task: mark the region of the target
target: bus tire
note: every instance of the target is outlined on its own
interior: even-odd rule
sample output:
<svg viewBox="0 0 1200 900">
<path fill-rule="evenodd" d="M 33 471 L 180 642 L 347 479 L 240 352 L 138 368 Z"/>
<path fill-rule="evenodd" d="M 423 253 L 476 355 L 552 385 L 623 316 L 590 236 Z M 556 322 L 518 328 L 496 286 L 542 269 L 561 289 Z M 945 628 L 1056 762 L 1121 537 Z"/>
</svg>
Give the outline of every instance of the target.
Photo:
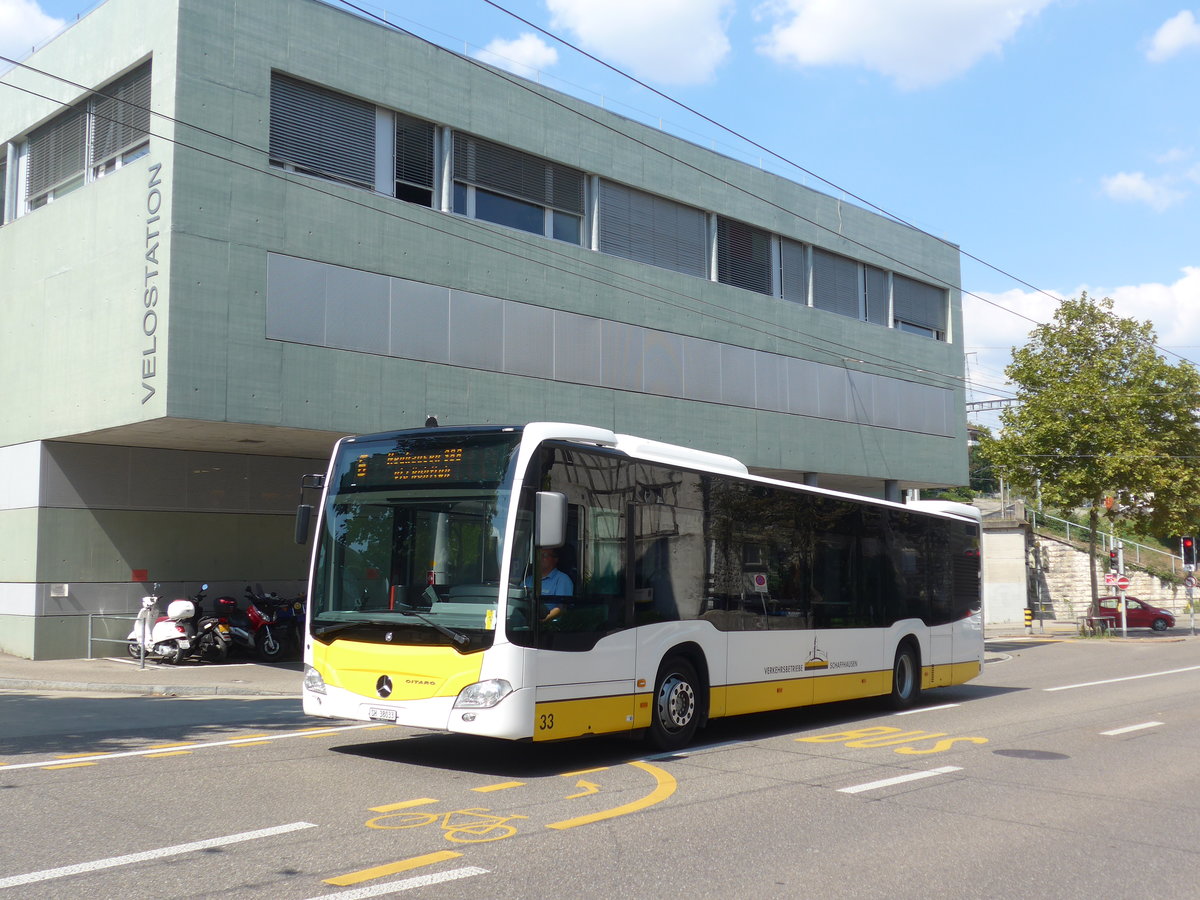
<svg viewBox="0 0 1200 900">
<path fill-rule="evenodd" d="M 919 697 L 921 686 L 921 676 L 919 656 L 912 642 L 905 639 L 897 648 L 893 670 L 890 704 L 893 709 L 906 709 L 912 707 Z"/>
<path fill-rule="evenodd" d="M 660 667 L 655 689 L 651 723 L 648 733 L 649 743 L 661 750 L 676 750 L 688 745 L 695 735 L 701 717 L 699 680 L 693 665 L 682 656 L 673 656 L 666 660 Z"/>
</svg>

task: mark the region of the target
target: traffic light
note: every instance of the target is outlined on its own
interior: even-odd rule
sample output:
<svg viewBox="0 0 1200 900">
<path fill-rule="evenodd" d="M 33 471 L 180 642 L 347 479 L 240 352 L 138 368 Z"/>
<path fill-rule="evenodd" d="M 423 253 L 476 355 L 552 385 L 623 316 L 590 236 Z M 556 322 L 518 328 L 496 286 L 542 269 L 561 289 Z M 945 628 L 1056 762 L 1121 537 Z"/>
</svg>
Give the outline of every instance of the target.
<svg viewBox="0 0 1200 900">
<path fill-rule="evenodd" d="M 1110 558 L 1110 573 L 1115 574 L 1119 574 L 1119 555 L 1117 549 L 1112 549 L 1109 554 Z"/>
<path fill-rule="evenodd" d="M 1189 570 L 1194 570 L 1197 560 L 1196 542 L 1194 536 L 1184 536 L 1180 538 L 1181 550 L 1181 554 L 1184 567 Z"/>
</svg>

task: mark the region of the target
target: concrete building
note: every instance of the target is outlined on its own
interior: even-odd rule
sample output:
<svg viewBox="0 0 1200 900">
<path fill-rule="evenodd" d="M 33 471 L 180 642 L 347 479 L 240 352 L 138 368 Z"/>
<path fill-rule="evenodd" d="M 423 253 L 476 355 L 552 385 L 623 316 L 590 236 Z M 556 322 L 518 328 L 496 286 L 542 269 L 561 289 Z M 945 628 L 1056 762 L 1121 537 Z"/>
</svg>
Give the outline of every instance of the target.
<svg viewBox="0 0 1200 900">
<path fill-rule="evenodd" d="M 572 420 L 736 456 L 757 472 L 880 496 L 967 481 L 959 259 L 956 248 L 917 230 L 315 0 L 109 0 L 0 77 L 0 392 L 0 651 L 41 658 L 85 655 L 88 614 L 129 614 L 152 580 L 168 595 L 192 594 L 202 580 L 224 593 L 256 580 L 281 591 L 301 588 L 305 553 L 290 540 L 300 474 L 319 470 L 338 435 L 420 425 L 432 414 L 443 424 Z"/>
</svg>

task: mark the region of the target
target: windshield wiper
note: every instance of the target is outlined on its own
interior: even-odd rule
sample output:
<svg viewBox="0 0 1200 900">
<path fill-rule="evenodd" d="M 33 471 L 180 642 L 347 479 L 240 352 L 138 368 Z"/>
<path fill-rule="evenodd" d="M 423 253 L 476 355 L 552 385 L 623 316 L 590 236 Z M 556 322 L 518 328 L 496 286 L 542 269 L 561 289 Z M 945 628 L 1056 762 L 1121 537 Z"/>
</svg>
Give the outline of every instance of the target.
<svg viewBox="0 0 1200 900">
<path fill-rule="evenodd" d="M 340 623 L 315 629 L 313 633 L 317 636 L 323 636 L 336 633 L 348 629 L 367 625 L 385 627 L 392 627 L 397 623 L 376 619 L 367 619 Z"/>
<path fill-rule="evenodd" d="M 460 646 L 466 645 L 470 640 L 468 636 L 453 630 L 427 617 L 407 604 L 398 601 L 397 608 L 401 613 L 418 618 L 452 640 Z M 431 604 L 439 600 L 436 591 L 431 584 L 422 594 Z"/>
</svg>

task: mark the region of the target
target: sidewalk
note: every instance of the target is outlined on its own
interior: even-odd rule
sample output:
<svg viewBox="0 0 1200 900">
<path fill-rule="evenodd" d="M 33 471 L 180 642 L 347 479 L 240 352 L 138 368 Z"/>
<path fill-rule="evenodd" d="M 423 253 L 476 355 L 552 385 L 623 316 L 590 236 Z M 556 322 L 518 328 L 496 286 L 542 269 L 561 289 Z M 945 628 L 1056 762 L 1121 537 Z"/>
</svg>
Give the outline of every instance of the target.
<svg viewBox="0 0 1200 900">
<path fill-rule="evenodd" d="M 220 664 L 189 661 L 177 666 L 160 664 L 147 660 L 144 670 L 134 659 L 108 658 L 34 661 L 0 654 L 0 689 L 133 693 L 167 696 L 229 696 L 300 697 L 302 664 L 298 661 L 269 664 L 234 658 Z"/>
<path fill-rule="evenodd" d="M 112 693 L 133 693 L 164 696 L 235 696 L 300 697 L 302 665 L 299 661 L 270 664 L 235 658 L 220 664 L 206 663 L 190 660 L 179 666 L 165 665 L 147 661 L 143 670 L 136 659 L 111 658 L 34 661 L 0 654 L 0 689 L 66 691 Z M 1050 639 L 1060 640 L 1078 637 L 1078 625 L 1073 622 L 1047 620 L 1034 623 L 1029 631 L 1021 624 L 998 624 L 985 626 L 985 640 Z M 1142 628 L 1129 634 L 1130 638 L 1182 638 L 1191 635 L 1188 628 L 1178 626 L 1162 636 Z"/>
</svg>

